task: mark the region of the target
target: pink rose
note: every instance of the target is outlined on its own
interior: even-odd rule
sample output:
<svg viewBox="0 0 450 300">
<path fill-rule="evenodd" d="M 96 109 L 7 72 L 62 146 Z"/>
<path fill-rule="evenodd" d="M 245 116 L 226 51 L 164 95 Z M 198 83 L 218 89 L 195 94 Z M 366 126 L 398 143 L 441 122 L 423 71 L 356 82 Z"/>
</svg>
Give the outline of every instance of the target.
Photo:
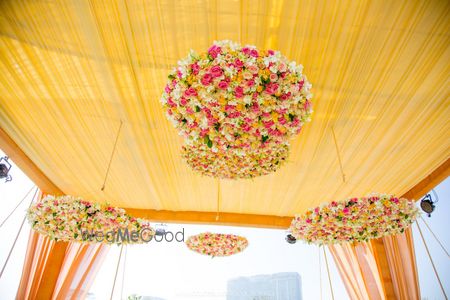
<svg viewBox="0 0 450 300">
<path fill-rule="evenodd" d="M 214 45 L 210 47 L 208 51 L 209 55 L 214 59 L 222 52 L 221 47 L 217 46 L 218 45 Z"/>
<path fill-rule="evenodd" d="M 244 93 L 244 91 L 242 87 L 240 86 L 239 86 L 235 88 L 235 97 L 238 98 L 242 98 Z"/>
<path fill-rule="evenodd" d="M 272 95 L 276 93 L 278 89 L 279 85 L 276 83 L 270 83 L 266 85 L 266 89 L 265 90 L 268 94 Z"/>
<path fill-rule="evenodd" d="M 247 55 L 250 55 L 251 50 L 247 47 L 243 47 L 245 48 L 242 48 L 242 52 Z"/>
<path fill-rule="evenodd" d="M 253 74 L 254 74 L 258 73 L 259 69 L 257 66 L 251 65 L 247 67 L 248 70 Z"/>
<path fill-rule="evenodd" d="M 270 81 L 273 82 L 274 82 L 278 80 L 278 78 L 277 74 L 273 73 L 271 73 L 269 79 L 270 77 Z"/>
<path fill-rule="evenodd" d="M 268 54 L 271 56 L 275 54 L 274 50 L 268 50 Z"/>
<path fill-rule="evenodd" d="M 255 85 L 255 82 L 252 78 L 250 81 L 249 79 L 246 83 L 248 87 L 251 87 Z"/>
<path fill-rule="evenodd" d="M 229 85 L 230 84 L 226 81 L 220 81 L 218 87 L 221 89 L 227 89 Z"/>
<path fill-rule="evenodd" d="M 210 85 L 212 81 L 212 77 L 211 74 L 207 73 L 208 74 L 205 74 L 201 80 L 201 83 L 205 86 L 209 85 L 209 83 Z"/>
<path fill-rule="evenodd" d="M 301 91 L 301 88 L 302 90 L 304 84 L 304 80 L 301 80 L 298 84 L 299 88 L 299 91 Z"/>
<path fill-rule="evenodd" d="M 169 85 L 166 85 L 165 87 L 165 91 L 166 93 L 170 93 L 172 90 Z"/>
<path fill-rule="evenodd" d="M 223 72 L 220 66 L 216 65 L 211 68 L 211 73 L 212 77 L 216 78 L 222 76 L 223 74 Z"/>
<path fill-rule="evenodd" d="M 259 55 L 257 50 L 256 49 L 252 49 L 250 52 L 250 56 L 257 58 L 258 56 Z"/>
<path fill-rule="evenodd" d="M 180 101 L 180 103 L 182 106 L 186 106 L 187 102 L 186 98 L 182 97 Z"/>
<path fill-rule="evenodd" d="M 185 95 L 189 97 L 190 96 L 197 96 L 197 91 L 192 87 L 188 88 L 185 92 Z"/>
<path fill-rule="evenodd" d="M 236 59 L 235 62 L 235 66 L 240 69 L 244 66 L 244 64 L 240 59 Z"/>
<path fill-rule="evenodd" d="M 199 73 L 200 68 L 198 64 L 197 63 L 197 62 L 193 64 L 191 64 L 191 67 L 190 65 L 193 74 L 196 75 Z"/>
<path fill-rule="evenodd" d="M 307 100 L 306 101 L 304 104 L 304 108 L 306 111 L 310 110 L 311 106 L 311 102 Z"/>
</svg>

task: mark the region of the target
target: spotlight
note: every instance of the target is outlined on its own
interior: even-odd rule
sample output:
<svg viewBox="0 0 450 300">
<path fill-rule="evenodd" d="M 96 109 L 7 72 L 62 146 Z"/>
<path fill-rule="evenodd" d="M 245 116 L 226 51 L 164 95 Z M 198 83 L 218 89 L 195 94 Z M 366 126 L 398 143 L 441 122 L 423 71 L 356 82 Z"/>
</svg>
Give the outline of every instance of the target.
<svg viewBox="0 0 450 300">
<path fill-rule="evenodd" d="M 430 194 L 428 194 L 423 198 L 422 199 L 420 205 L 421 209 L 428 214 L 428 217 L 431 217 L 431 213 L 434 211 L 435 207 L 434 203 Z"/>
<path fill-rule="evenodd" d="M 297 240 L 296 239 L 295 237 L 290 234 L 288 234 L 285 239 L 289 244 L 295 244 Z"/>
<path fill-rule="evenodd" d="M 0 179 L 1 179 L 5 178 L 5 182 L 11 181 L 12 179 L 11 175 L 9 175 L 9 172 L 12 166 L 11 165 L 8 160 L 9 159 L 6 155 L 5 157 L 0 158 Z"/>
<path fill-rule="evenodd" d="M 155 231 L 155 235 L 158 236 L 164 236 L 166 232 L 166 227 L 168 227 L 164 224 L 158 224 L 154 227 L 156 227 Z"/>
</svg>

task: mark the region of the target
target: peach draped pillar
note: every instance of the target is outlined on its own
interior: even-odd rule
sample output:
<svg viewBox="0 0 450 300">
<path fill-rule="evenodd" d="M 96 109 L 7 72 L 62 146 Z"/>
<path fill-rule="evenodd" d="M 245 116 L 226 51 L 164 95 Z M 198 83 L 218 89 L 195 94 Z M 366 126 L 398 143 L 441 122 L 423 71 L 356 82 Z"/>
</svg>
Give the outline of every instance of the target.
<svg viewBox="0 0 450 300">
<path fill-rule="evenodd" d="M 401 299 L 416 300 L 420 299 L 420 294 L 411 229 L 408 229 L 405 233 L 398 235 L 385 237 L 380 239 L 365 243 L 361 243 L 334 245 L 330 245 L 329 248 L 350 298 L 360 300 L 373 299 L 371 300 L 386 299 Z M 383 266 L 387 264 L 387 268 Z"/>
<path fill-rule="evenodd" d="M 16 299 L 77 299 L 82 298 L 87 294 L 100 265 L 109 248 L 102 244 L 94 245 L 51 241 L 46 237 L 32 231 L 29 240 L 22 274 Z"/>
</svg>

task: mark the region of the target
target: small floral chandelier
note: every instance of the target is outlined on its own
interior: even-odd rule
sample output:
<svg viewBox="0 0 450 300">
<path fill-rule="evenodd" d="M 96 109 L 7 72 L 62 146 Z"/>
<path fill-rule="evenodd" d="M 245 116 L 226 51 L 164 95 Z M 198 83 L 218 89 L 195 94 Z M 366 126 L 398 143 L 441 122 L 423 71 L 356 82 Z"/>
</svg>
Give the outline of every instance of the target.
<svg viewBox="0 0 450 300">
<path fill-rule="evenodd" d="M 402 233 L 406 229 L 415 221 L 419 214 L 419 212 L 414 202 L 403 198 L 399 198 L 389 195 L 381 195 L 375 194 L 367 197 L 357 198 L 351 198 L 341 202 L 333 202 L 308 210 L 302 214 L 296 215 L 292 222 L 289 230 L 292 236 L 296 239 L 319 245 L 328 244 L 333 244 L 347 242 L 363 242 L 372 239 L 394 234 Z"/>
<path fill-rule="evenodd" d="M 97 203 L 93 203 L 71 196 L 55 196 L 49 195 L 42 199 L 42 201 L 35 203 L 28 209 L 27 217 L 32 229 L 56 241 L 69 241 L 87 243 L 122 244 L 143 243 L 149 242 L 153 237 L 155 232 L 148 221 L 127 215 L 124 209 L 104 205 Z"/>
<path fill-rule="evenodd" d="M 189 237 L 186 242 L 187 247 L 191 250 L 201 254 L 206 255 L 213 257 L 222 256 L 228 256 L 236 254 L 243 251 L 248 246 L 248 242 L 246 238 L 240 236 L 229 234 L 223 234 L 211 233 L 207 232 L 203 233 Z"/>
</svg>

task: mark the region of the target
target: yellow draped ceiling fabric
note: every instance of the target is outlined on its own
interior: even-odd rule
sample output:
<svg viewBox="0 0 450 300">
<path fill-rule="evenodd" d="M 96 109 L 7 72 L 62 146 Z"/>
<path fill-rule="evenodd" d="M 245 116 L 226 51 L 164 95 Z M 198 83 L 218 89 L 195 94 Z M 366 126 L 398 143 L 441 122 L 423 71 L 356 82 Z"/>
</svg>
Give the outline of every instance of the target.
<svg viewBox="0 0 450 300">
<path fill-rule="evenodd" d="M 323 202 L 365 195 L 373 191 L 402 195 L 450 157 L 449 123 L 450 1 L 200 1 L 100 1 L 76 0 L 70 1 L 1 1 L 0 9 L 0 126 L 51 181 L 65 193 L 116 206 L 158 210 L 215 212 L 217 208 L 217 180 L 195 174 L 180 158 L 181 138 L 166 119 L 159 100 L 169 70 L 192 49 L 200 52 L 206 50 L 214 40 L 228 39 L 264 49 L 277 49 L 289 58 L 303 64 L 305 73 L 313 84 L 314 112 L 312 120 L 292 143 L 292 152 L 288 163 L 274 174 L 252 180 L 222 181 L 220 212 L 290 216 Z M 105 191 L 100 191 L 121 119 L 123 125 Z M 331 129 L 333 125 L 347 181 L 343 184 Z"/>
</svg>

